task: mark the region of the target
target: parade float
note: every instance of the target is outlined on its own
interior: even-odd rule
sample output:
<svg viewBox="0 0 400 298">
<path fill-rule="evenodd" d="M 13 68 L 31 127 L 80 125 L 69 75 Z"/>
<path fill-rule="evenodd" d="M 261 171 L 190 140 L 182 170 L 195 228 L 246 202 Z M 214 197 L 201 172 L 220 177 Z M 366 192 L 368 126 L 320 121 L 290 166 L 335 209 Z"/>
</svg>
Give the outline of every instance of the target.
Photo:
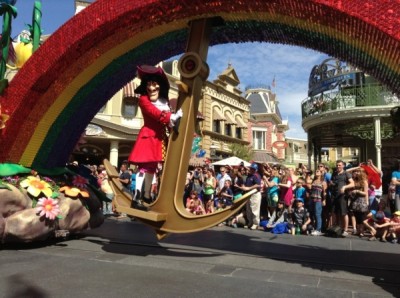
<svg viewBox="0 0 400 298">
<path fill-rule="evenodd" d="M 230 207 L 220 212 L 198 216 L 188 215 L 182 203 L 182 195 L 191 153 L 201 92 L 210 71 L 206 63 L 209 45 L 245 42 L 273 42 L 310 48 L 342 59 L 372 75 L 396 93 L 400 92 L 400 42 L 399 1 L 375 0 L 257 0 L 251 1 L 219 0 L 175 1 L 97 0 L 77 14 L 55 32 L 35 51 L 35 40 L 41 31 L 31 32 L 33 56 L 28 58 L 10 83 L 4 77 L 10 43 L 11 18 L 16 16 L 15 1 L 2 1 L 0 10 L 4 17 L 0 90 L 0 161 L 5 166 L 0 197 L 0 238 L 3 243 L 19 241 L 24 242 L 48 239 L 63 231 L 78 231 L 99 226 L 103 220 L 98 196 L 88 183 L 82 183 L 84 174 L 64 167 L 84 130 L 96 114 L 112 96 L 135 77 L 137 66 L 142 64 L 155 65 L 161 61 L 183 53 L 177 65 L 182 79 L 177 83 L 179 94 L 176 109 L 183 109 L 179 130 L 171 132 L 158 199 L 145 211 L 130 208 L 131 197 L 123 189 L 118 179 L 118 174 L 110 163 L 105 163 L 114 193 L 116 210 L 130 215 L 153 228 L 159 240 L 171 233 L 188 233 L 202 230 L 216 225 L 239 211 L 252 193 L 248 193 Z M 8 166 L 22 166 L 17 172 L 12 172 Z M 31 29 L 38 27 L 35 20 Z M 21 49 L 31 48 L 21 45 Z"/>
<path fill-rule="evenodd" d="M 107 200 L 98 190 L 95 184 L 83 176 L 90 178 L 90 170 L 73 166 L 52 168 L 51 170 L 36 170 L 13 163 L 0 163 L 0 243 L 27 242 L 40 241 L 60 237 L 64 238 L 71 233 L 76 233 L 86 229 L 98 227 L 103 223 L 104 219 L 101 209 L 101 200 Z M 39 46 L 41 33 L 40 24 L 41 13 L 40 2 L 35 2 L 32 20 L 33 24 L 28 26 L 28 30 L 24 30 L 13 43 L 10 38 L 12 17 L 17 17 L 16 1 L 1 1 L 0 12 L 3 16 L 2 49 L 2 58 L 0 70 L 2 93 L 8 85 L 8 81 L 5 77 L 6 69 L 19 70 Z M 9 116 L 6 110 L 2 110 L 0 105 L 0 133 L 6 126 Z"/>
</svg>

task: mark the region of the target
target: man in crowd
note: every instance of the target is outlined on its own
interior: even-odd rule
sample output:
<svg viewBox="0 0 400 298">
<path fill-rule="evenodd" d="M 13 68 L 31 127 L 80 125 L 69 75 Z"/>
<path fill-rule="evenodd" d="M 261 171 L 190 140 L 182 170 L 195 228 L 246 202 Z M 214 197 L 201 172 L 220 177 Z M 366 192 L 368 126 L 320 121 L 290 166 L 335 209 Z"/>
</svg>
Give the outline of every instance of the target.
<svg viewBox="0 0 400 298">
<path fill-rule="evenodd" d="M 330 185 L 331 194 L 333 198 L 334 209 L 337 219 L 341 219 L 341 223 L 343 231 L 341 236 L 345 237 L 348 236 L 348 232 L 347 232 L 349 220 L 348 213 L 348 200 L 346 195 L 346 191 L 354 187 L 354 182 L 350 173 L 345 171 L 345 165 L 343 161 L 339 160 L 336 163 L 336 169 L 332 176 L 331 180 Z"/>
<path fill-rule="evenodd" d="M 220 176 L 218 180 L 218 192 L 220 192 L 223 188 L 225 184 L 225 181 L 230 180 L 230 181 L 232 180 L 228 172 L 226 167 L 222 166 L 220 169 Z"/>
<path fill-rule="evenodd" d="M 119 180 L 124 187 L 124 189 L 125 191 L 130 193 L 130 188 L 131 174 L 129 173 L 127 163 L 122 163 L 120 170 Z"/>
<path fill-rule="evenodd" d="M 258 166 L 256 163 L 252 163 L 250 167 L 250 171 L 247 177 L 244 185 L 242 189 L 246 192 L 248 192 L 254 189 L 257 189 L 257 192 L 252 195 L 246 204 L 246 215 L 249 222 L 249 226 L 251 230 L 257 229 L 260 223 L 260 218 L 261 196 L 260 188 L 261 186 L 261 177 L 258 172 Z"/>
</svg>

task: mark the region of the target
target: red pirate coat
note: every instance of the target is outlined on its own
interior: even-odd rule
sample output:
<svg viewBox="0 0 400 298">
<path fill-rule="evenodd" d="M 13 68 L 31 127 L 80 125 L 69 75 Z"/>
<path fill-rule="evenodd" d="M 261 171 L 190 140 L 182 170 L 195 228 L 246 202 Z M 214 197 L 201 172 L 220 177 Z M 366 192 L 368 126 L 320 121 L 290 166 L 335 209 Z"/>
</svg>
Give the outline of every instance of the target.
<svg viewBox="0 0 400 298">
<path fill-rule="evenodd" d="M 162 151 L 162 143 L 167 129 L 170 122 L 171 112 L 169 111 L 161 111 L 152 103 L 147 95 L 142 95 L 139 99 L 139 106 L 142 112 L 144 120 L 144 124 L 139 133 L 134 147 L 129 156 L 128 160 L 135 164 L 154 162 L 163 162 Z"/>
</svg>

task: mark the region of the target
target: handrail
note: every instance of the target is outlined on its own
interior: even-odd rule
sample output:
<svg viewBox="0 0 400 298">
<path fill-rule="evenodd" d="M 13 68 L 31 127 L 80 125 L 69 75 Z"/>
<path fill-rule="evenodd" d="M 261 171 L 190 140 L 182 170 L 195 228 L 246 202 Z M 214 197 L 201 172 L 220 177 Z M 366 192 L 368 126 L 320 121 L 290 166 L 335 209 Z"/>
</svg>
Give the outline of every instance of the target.
<svg viewBox="0 0 400 298">
<path fill-rule="evenodd" d="M 304 99 L 301 104 L 302 110 L 302 118 L 303 120 L 311 116 L 327 112 L 361 107 L 376 106 L 395 106 L 400 104 L 400 99 L 387 88 L 379 84 L 368 84 L 368 85 L 357 87 L 346 87 L 339 90 L 332 91 Z"/>
</svg>

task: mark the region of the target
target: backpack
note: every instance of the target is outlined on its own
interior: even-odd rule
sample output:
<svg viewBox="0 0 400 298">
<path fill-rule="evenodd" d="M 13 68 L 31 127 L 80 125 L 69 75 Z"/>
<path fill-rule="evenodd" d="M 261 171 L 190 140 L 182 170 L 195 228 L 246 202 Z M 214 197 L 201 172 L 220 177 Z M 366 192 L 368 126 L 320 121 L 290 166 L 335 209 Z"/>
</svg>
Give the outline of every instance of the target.
<svg viewBox="0 0 400 298">
<path fill-rule="evenodd" d="M 341 237 L 342 233 L 342 228 L 339 226 L 335 225 L 328 228 L 325 233 L 325 236 L 330 237 L 336 238 Z"/>
</svg>

